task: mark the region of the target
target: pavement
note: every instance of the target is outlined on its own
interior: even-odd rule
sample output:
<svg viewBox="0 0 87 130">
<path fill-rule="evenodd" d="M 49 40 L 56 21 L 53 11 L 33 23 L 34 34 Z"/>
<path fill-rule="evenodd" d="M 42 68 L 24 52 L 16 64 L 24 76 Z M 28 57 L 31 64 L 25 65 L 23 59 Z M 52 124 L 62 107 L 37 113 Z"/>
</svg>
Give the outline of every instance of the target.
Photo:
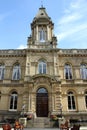
<svg viewBox="0 0 87 130">
<path fill-rule="evenodd" d="M 60 128 L 24 128 L 24 130 L 60 130 Z M 80 130 L 87 130 L 87 126 L 82 126 L 81 125 Z M 0 130 L 3 130 L 3 128 L 0 128 Z M 13 130 L 14 130 L 14 128 L 10 129 Z M 68 129 L 71 130 L 71 128 Z"/>
<path fill-rule="evenodd" d="M 60 130 L 60 128 L 24 128 L 24 130 Z"/>
<path fill-rule="evenodd" d="M 60 128 L 24 128 L 24 130 L 60 130 Z M 80 130 L 87 130 L 87 126 L 82 126 L 81 125 Z M 71 130 L 71 128 L 68 129 Z"/>
<path fill-rule="evenodd" d="M 61 130 L 58 128 L 24 128 L 24 130 Z M 3 128 L 0 128 L 0 130 L 3 130 Z M 13 130 L 14 130 L 14 128 L 10 129 Z"/>
<path fill-rule="evenodd" d="M 61 130 L 58 128 L 24 128 L 24 130 Z"/>
<path fill-rule="evenodd" d="M 24 130 L 60 130 L 60 128 L 24 128 Z M 81 125 L 80 130 L 87 130 L 87 126 L 82 126 Z M 71 130 L 71 128 L 68 129 Z"/>
</svg>

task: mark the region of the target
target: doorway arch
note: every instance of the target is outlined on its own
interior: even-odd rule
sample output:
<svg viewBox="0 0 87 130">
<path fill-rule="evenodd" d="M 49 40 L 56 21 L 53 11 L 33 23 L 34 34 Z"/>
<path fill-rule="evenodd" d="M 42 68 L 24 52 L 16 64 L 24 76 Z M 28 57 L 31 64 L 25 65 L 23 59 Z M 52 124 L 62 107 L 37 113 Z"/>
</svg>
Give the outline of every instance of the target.
<svg viewBox="0 0 87 130">
<path fill-rule="evenodd" d="M 48 117 L 48 92 L 46 88 L 42 87 L 37 90 L 36 99 L 36 113 L 37 117 Z"/>
</svg>

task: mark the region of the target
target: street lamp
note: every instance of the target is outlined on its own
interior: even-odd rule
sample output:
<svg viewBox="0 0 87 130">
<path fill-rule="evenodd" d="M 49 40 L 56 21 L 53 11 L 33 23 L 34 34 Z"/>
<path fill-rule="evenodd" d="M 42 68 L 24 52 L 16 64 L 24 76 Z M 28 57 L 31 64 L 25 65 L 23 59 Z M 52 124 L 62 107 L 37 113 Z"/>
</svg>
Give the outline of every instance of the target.
<svg viewBox="0 0 87 130">
<path fill-rule="evenodd" d="M 22 114 L 24 118 L 24 111 L 26 106 L 25 103 L 22 107 L 22 110 L 23 114 Z"/>
</svg>

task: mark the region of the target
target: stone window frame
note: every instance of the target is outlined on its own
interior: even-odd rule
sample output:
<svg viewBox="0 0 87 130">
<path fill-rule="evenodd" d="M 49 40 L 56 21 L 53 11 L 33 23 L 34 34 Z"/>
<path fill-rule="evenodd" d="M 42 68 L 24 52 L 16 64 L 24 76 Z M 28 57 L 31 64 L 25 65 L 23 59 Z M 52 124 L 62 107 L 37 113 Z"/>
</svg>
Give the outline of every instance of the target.
<svg viewBox="0 0 87 130">
<path fill-rule="evenodd" d="M 12 76 L 12 80 L 20 80 L 21 78 L 21 67 L 19 63 L 15 63 L 13 67 Z"/>
<path fill-rule="evenodd" d="M 81 63 L 80 67 L 80 71 L 81 79 L 86 80 L 87 80 L 87 64 L 85 63 Z"/>
<path fill-rule="evenodd" d="M 18 93 L 15 91 L 13 91 L 10 95 L 10 102 L 9 111 L 17 111 L 17 107 L 18 99 Z"/>
<path fill-rule="evenodd" d="M 4 80 L 5 70 L 5 65 L 0 63 L 0 80 Z"/>
<path fill-rule="evenodd" d="M 65 63 L 64 68 L 64 76 L 66 80 L 72 80 L 73 75 L 72 72 L 72 68 L 71 64 L 67 63 Z"/>
<path fill-rule="evenodd" d="M 85 104 L 87 110 L 87 89 L 84 94 L 85 100 Z"/>
<path fill-rule="evenodd" d="M 38 73 L 41 74 L 47 74 L 47 64 L 45 60 L 41 59 L 38 61 Z"/>
<path fill-rule="evenodd" d="M 46 29 L 42 26 L 43 27 L 39 27 L 39 38 L 40 42 L 45 42 L 47 39 L 47 33 Z"/>
<path fill-rule="evenodd" d="M 67 96 L 68 106 L 68 110 L 72 110 L 70 111 L 74 110 L 75 111 L 76 110 L 76 106 L 75 93 L 72 91 L 68 91 Z"/>
</svg>

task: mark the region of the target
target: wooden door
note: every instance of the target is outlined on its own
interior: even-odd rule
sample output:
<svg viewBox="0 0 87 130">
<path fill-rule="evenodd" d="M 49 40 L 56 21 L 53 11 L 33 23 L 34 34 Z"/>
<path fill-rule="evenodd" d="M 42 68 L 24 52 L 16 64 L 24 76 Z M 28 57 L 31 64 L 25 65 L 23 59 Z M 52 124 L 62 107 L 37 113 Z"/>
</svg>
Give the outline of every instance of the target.
<svg viewBox="0 0 87 130">
<path fill-rule="evenodd" d="M 37 91 L 36 104 L 36 109 L 37 117 L 47 117 L 48 115 L 48 95 L 47 91 L 41 92 L 40 90 L 38 93 Z M 43 89 L 42 88 L 42 90 L 43 90 Z"/>
</svg>

